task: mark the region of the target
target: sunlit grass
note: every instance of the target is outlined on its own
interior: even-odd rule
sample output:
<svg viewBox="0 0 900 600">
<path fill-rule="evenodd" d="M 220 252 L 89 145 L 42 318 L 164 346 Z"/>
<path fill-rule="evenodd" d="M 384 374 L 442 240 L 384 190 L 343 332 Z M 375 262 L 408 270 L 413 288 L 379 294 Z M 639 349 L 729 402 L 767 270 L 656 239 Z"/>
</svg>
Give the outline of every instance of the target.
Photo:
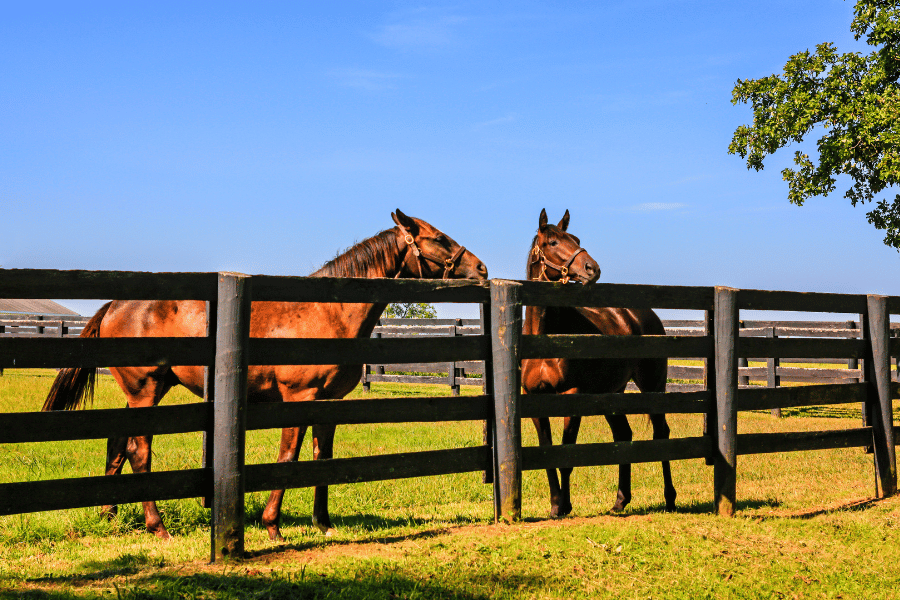
<svg viewBox="0 0 900 600">
<path fill-rule="evenodd" d="M 145 532 L 140 504 L 124 505 L 117 520 L 107 522 L 92 508 L 0 517 L 0 598 L 4 585 L 12 598 L 26 590 L 64 593 L 66 597 L 253 597 L 510 597 L 753 597 L 842 594 L 847 598 L 892 597 L 899 578 L 890 556 L 900 550 L 900 503 L 864 504 L 874 493 L 872 457 L 855 448 L 802 453 L 738 457 L 738 517 L 728 520 L 713 515 L 713 471 L 701 459 L 672 463 L 680 511 L 665 514 L 659 464 L 634 465 L 634 499 L 622 517 L 608 514 L 616 493 L 616 467 L 580 468 L 573 475 L 573 517 L 549 522 L 546 477 L 541 470 L 523 474 L 523 524 L 493 526 L 492 490 L 477 473 L 338 486 L 330 489 L 330 511 L 339 533 L 327 539 L 311 526 L 312 490 L 288 490 L 281 521 L 288 545 L 270 543 L 259 521 L 267 493 L 247 494 L 246 547 L 253 558 L 243 566 L 205 567 L 209 551 L 209 513 L 196 498 L 159 503 L 173 542 L 162 542 Z M 358 456 L 481 444 L 481 423 L 346 425 L 337 429 L 335 456 Z M 105 440 L 0 445 L 0 482 L 98 475 L 104 470 Z M 39 410 L 55 372 L 8 370 L 0 380 L 0 412 Z M 775 420 L 766 413 L 740 413 L 739 433 L 857 428 L 860 408 L 850 405 L 847 414 Z M 158 436 L 154 440 L 155 471 L 200 467 L 200 433 Z M 350 397 L 448 395 L 449 387 L 374 383 L 369 395 L 357 388 Z M 247 463 L 272 462 L 277 448 L 279 431 L 248 432 Z M 109 376 L 99 377 L 95 409 L 123 406 L 123 396 Z M 702 416 L 674 414 L 668 419 L 676 438 L 702 433 Z M 602 418 L 585 418 L 578 442 L 612 441 L 609 429 Z M 636 439 L 648 439 L 652 433 L 648 421 L 632 418 Z M 164 401 L 169 404 L 199 400 L 178 387 Z M 527 420 L 522 427 L 524 445 L 537 444 L 533 428 Z M 309 433 L 300 458 L 311 458 Z M 478 386 L 467 386 L 462 394 L 480 394 Z"/>
</svg>

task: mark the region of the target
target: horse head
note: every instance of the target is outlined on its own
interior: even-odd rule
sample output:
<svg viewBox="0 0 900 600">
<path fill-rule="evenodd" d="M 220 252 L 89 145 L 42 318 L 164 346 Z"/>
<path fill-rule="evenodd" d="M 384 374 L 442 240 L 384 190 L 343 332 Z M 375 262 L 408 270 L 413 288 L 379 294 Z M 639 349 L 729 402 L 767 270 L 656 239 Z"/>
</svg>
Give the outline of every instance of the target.
<svg viewBox="0 0 900 600">
<path fill-rule="evenodd" d="M 528 280 L 559 281 L 566 283 L 573 280 L 585 284 L 593 283 L 600 277 L 600 269 L 598 263 L 581 247 L 579 238 L 566 232 L 570 218 L 568 209 L 558 225 L 549 225 L 546 210 L 542 209 L 539 220 L 538 232 L 533 241 L 529 257 Z"/>
<path fill-rule="evenodd" d="M 400 277 L 404 276 L 425 279 L 472 279 L 482 281 L 486 280 L 488 276 L 487 268 L 479 258 L 438 229 L 425 221 L 405 215 L 398 208 L 391 216 L 397 225 L 398 235 L 398 245 L 405 254 Z"/>
</svg>

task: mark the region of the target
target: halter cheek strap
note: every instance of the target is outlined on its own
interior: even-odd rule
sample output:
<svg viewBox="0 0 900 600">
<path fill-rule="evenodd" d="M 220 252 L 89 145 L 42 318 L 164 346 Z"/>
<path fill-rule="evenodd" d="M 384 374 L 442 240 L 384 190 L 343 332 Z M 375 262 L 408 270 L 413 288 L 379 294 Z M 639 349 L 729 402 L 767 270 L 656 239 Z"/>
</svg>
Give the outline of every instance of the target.
<svg viewBox="0 0 900 600">
<path fill-rule="evenodd" d="M 577 256 L 581 253 L 585 252 L 584 248 L 579 247 L 562 265 L 558 265 L 550 261 L 539 247 L 534 246 L 532 253 L 535 257 L 531 264 L 538 262 L 541 264 L 541 271 L 537 280 L 547 281 L 551 281 L 546 274 L 546 269 L 548 266 L 558 271 L 561 276 L 560 280 L 563 284 L 567 284 L 570 280 L 569 273 L 569 269 Z"/>
<path fill-rule="evenodd" d="M 424 253 L 415 242 L 415 239 L 406 228 L 398 224 L 397 226 L 403 235 L 405 241 L 415 257 L 419 273 L 418 275 L 419 279 L 424 278 L 424 272 L 422 262 L 422 258 L 444 267 L 442 279 L 449 279 L 451 274 L 455 270 L 457 262 L 466 251 L 466 247 L 460 246 L 450 258 L 445 259 Z"/>
</svg>

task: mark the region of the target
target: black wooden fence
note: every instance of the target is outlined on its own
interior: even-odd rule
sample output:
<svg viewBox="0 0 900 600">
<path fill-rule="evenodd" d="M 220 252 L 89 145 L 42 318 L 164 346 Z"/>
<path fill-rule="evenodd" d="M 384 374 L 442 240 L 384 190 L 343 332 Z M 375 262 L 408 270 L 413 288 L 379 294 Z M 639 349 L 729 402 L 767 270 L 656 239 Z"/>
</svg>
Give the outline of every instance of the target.
<svg viewBox="0 0 900 600">
<path fill-rule="evenodd" d="M 764 385 L 777 388 L 783 383 L 857 383 L 864 380 L 864 369 L 858 359 L 820 358 L 739 358 L 739 385 Z M 362 382 L 365 390 L 369 391 L 371 382 L 427 384 L 442 384 L 450 386 L 454 396 L 459 394 L 460 385 L 482 385 L 483 361 L 467 361 L 453 363 L 363 364 Z M 862 314 L 858 321 L 773 321 L 739 320 L 740 337 L 795 337 L 862 338 Z M 482 335 L 480 319 L 421 319 L 388 318 L 379 320 L 372 337 L 392 337 Z M 669 364 L 667 392 L 704 390 L 706 385 L 689 382 L 704 380 L 704 366 Z M 663 320 L 667 335 L 688 336 L 705 336 L 703 320 Z M 900 322 L 891 325 L 891 337 L 900 335 Z M 892 381 L 900 381 L 900 366 L 892 374 Z M 637 391 L 635 384 L 629 381 L 627 391 Z M 765 362 L 765 366 L 749 366 L 750 362 Z M 829 365 L 827 368 L 803 366 L 811 364 Z M 892 357 L 892 365 L 896 367 L 897 359 Z M 780 409 L 774 409 L 776 416 L 780 415 Z"/>
<path fill-rule="evenodd" d="M 754 291 L 725 288 L 596 284 L 589 286 L 495 280 L 490 282 L 381 280 L 252 276 L 230 273 L 159 274 L 115 272 L 0 270 L 0 297 L 43 298 L 47 297 L 198 300 L 208 302 L 208 336 L 195 338 L 0 338 L 0 367 L 121 366 L 159 364 L 208 366 L 207 398 L 216 402 L 140 409 L 4 414 L 0 428 L 0 444 L 207 431 L 206 467 L 191 470 L 0 484 L 0 515 L 157 499 L 208 497 L 212 498 L 211 558 L 242 552 L 244 492 L 479 471 L 493 472 L 495 516 L 513 520 L 521 517 L 521 474 L 524 469 L 704 458 L 715 465 L 715 500 L 720 514 L 733 514 L 737 455 L 873 445 L 881 494 L 896 492 L 896 465 L 890 395 L 890 356 L 898 354 L 900 339 L 889 339 L 889 314 L 900 314 L 900 297 Z M 484 359 L 487 396 L 255 404 L 249 411 L 246 402 L 247 364 L 305 364 L 446 362 Z M 432 339 L 249 339 L 249 315 L 252 300 L 315 302 L 457 302 L 481 304 L 484 335 Z M 290 463 L 244 465 L 244 439 L 246 430 L 324 424 L 460 421 L 487 421 L 490 444 L 446 450 Z M 524 357 L 610 357 L 704 357 L 707 390 L 648 394 L 567 395 L 563 397 L 521 396 L 518 363 Z M 621 306 L 705 310 L 704 335 L 627 337 L 580 335 L 521 335 L 522 305 Z M 704 413 L 710 426 L 704 435 L 679 439 L 522 448 L 521 417 L 649 413 Z M 738 358 L 771 356 L 864 359 L 868 376 L 864 383 L 783 388 L 738 388 Z M 737 411 L 865 401 L 870 425 L 843 431 L 737 435 Z M 864 314 L 864 339 L 739 338 L 738 311 L 743 309 Z"/>
<path fill-rule="evenodd" d="M 462 385 L 483 385 L 484 361 L 458 361 L 446 363 L 429 363 L 419 361 L 411 364 L 363 364 L 362 383 L 365 391 L 369 391 L 371 382 L 430 384 L 442 384 L 450 386 L 452 396 L 458 396 Z M 371 336 L 377 338 L 418 338 L 423 336 L 444 337 L 483 335 L 481 319 L 420 319 L 394 318 L 392 319 L 380 319 Z M 467 375 L 478 375 L 479 377 L 467 377 Z"/>
</svg>

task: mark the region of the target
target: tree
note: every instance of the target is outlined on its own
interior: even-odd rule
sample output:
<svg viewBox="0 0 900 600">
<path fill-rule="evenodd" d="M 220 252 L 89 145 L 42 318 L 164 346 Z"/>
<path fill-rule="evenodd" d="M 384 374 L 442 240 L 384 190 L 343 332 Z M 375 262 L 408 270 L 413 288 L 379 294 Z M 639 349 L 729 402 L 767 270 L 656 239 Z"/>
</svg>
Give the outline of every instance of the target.
<svg viewBox="0 0 900 600">
<path fill-rule="evenodd" d="M 383 315 L 386 318 L 435 318 L 437 314 L 433 305 L 426 303 L 394 303 L 388 305 Z"/>
<path fill-rule="evenodd" d="M 835 190 L 837 175 L 848 175 L 853 182 L 844 195 L 853 204 L 872 202 L 885 189 L 900 183 L 900 27 L 900 4 L 895 0 L 859 0 L 855 5 L 851 28 L 857 41 L 865 36 L 867 44 L 875 48 L 870 54 L 850 53 L 838 54 L 832 43 L 820 43 L 813 54 L 807 51 L 792 55 L 784 67 L 784 73 L 755 80 L 738 80 L 733 90 L 732 104 L 749 103 L 753 109 L 753 124 L 737 127 L 728 151 L 745 159 L 748 169 L 762 170 L 764 157 L 793 142 L 800 142 L 819 125 L 826 133 L 817 141 L 818 163 L 799 150 L 794 155 L 795 168 L 785 168 L 781 173 L 789 187 L 788 200 L 799 207 L 810 197 L 829 194 Z M 891 199 L 879 198 L 866 218 L 877 229 L 885 231 L 884 244 L 900 250 L 900 193 Z"/>
</svg>

